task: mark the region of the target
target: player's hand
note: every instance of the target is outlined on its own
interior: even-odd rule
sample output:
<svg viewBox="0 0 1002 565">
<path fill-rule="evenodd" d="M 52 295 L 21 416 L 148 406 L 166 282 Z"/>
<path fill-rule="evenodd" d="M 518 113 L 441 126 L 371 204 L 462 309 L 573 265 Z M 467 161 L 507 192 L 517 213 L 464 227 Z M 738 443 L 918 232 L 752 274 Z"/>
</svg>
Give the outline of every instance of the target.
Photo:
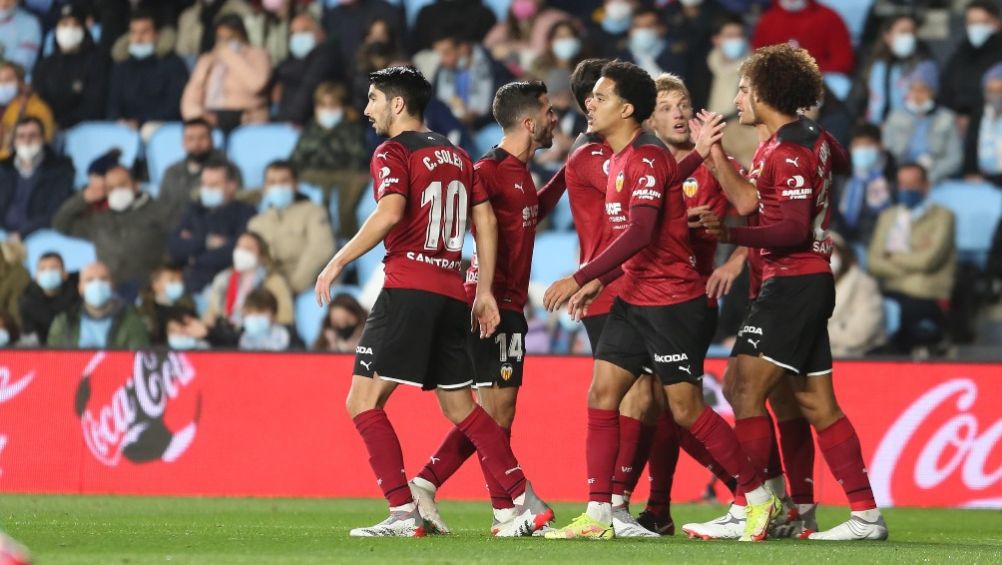
<svg viewBox="0 0 1002 565">
<path fill-rule="evenodd" d="M 580 290 L 580 287 L 573 277 L 569 276 L 558 280 L 551 285 L 544 294 L 544 306 L 547 311 L 554 312 L 558 310 L 576 293 Z"/>
<path fill-rule="evenodd" d="M 740 274 L 743 266 L 743 261 L 729 261 L 714 270 L 708 280 L 706 287 L 707 296 L 711 298 L 722 298 L 730 292 L 734 282 Z"/>
<path fill-rule="evenodd" d="M 713 212 L 707 211 L 702 214 L 700 218 L 700 225 L 707 230 L 708 233 L 723 243 L 729 243 L 729 232 L 727 226 L 723 223 L 722 219 L 716 216 Z"/>
<path fill-rule="evenodd" d="M 726 123 L 720 114 L 705 111 L 701 113 L 701 119 L 699 120 L 694 119 L 690 120 L 690 128 L 695 146 L 695 150 L 705 159 L 710 155 L 711 148 L 722 140 L 724 128 L 726 127 Z M 705 113 L 705 118 L 702 117 Z"/>
<path fill-rule="evenodd" d="M 598 278 L 586 284 L 576 293 L 570 299 L 568 305 L 568 312 L 576 322 L 587 316 L 588 308 L 593 301 L 597 298 L 604 288 L 604 286 Z"/>
<path fill-rule="evenodd" d="M 700 218 L 702 214 L 710 211 L 710 205 L 700 205 L 687 209 L 688 227 L 692 229 L 697 229 L 701 227 Z"/>
<path fill-rule="evenodd" d="M 315 286 L 315 294 L 316 300 L 319 306 L 323 307 L 330 303 L 331 299 L 331 288 L 334 282 L 342 272 L 343 267 L 332 258 L 318 276 Z"/>
<path fill-rule="evenodd" d="M 496 300 L 491 292 L 485 292 L 476 294 L 471 312 L 471 331 L 479 333 L 481 339 L 487 338 L 493 334 L 500 322 L 500 315 Z"/>
</svg>

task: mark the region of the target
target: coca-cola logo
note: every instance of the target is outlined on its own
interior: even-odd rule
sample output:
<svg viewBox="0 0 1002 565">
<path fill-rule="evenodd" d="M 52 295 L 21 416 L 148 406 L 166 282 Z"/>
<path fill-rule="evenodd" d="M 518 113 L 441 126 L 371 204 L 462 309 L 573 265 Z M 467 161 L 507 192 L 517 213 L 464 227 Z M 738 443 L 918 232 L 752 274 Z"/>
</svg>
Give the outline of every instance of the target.
<svg viewBox="0 0 1002 565">
<path fill-rule="evenodd" d="M 117 466 L 123 457 L 134 464 L 156 461 L 171 462 L 176 460 L 194 443 L 202 396 L 195 385 L 195 371 L 184 354 L 173 352 L 138 352 L 129 355 L 98 352 L 90 361 L 84 371 L 76 392 L 75 409 L 81 423 L 83 438 L 90 452 L 102 463 L 109 466 Z"/>
<path fill-rule="evenodd" d="M 896 494 L 917 489 L 927 494 L 900 503 L 923 505 L 950 505 L 976 507 L 1002 508 L 1002 419 L 990 420 L 997 417 L 997 412 L 980 412 L 989 419 L 983 422 L 975 405 L 978 399 L 978 387 L 974 380 L 967 378 L 956 378 L 938 385 L 923 394 L 899 416 L 883 437 L 874 454 L 869 471 L 872 488 L 879 506 L 892 506 L 899 498 Z M 950 498 L 932 500 L 930 496 Z"/>
</svg>

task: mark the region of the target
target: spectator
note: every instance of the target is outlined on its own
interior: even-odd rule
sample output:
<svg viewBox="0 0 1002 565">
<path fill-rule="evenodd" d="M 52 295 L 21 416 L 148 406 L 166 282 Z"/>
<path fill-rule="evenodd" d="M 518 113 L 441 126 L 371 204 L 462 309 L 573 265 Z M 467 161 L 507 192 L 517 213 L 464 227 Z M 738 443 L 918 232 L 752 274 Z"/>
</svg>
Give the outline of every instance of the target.
<svg viewBox="0 0 1002 565">
<path fill-rule="evenodd" d="M 108 79 L 108 56 L 98 49 L 85 26 L 86 15 L 82 9 L 73 4 L 68 4 L 61 7 L 60 18 L 54 32 L 55 40 L 54 52 L 40 61 L 34 71 L 32 81 L 34 89 L 50 105 L 60 129 L 67 129 L 83 121 L 99 120 L 104 117 Z"/>
<path fill-rule="evenodd" d="M 856 127 L 849 146 L 853 173 L 846 179 L 842 180 L 837 192 L 837 207 L 833 216 L 839 232 L 851 242 L 866 243 L 870 241 L 879 214 L 895 203 L 894 170 L 894 162 L 881 144 L 881 130 L 876 126 L 866 123 Z"/>
<path fill-rule="evenodd" d="M 262 203 L 265 209 L 249 221 L 246 229 L 260 235 L 269 246 L 273 269 L 284 277 L 295 295 L 314 287 L 319 273 L 334 254 L 335 244 L 327 210 L 298 192 L 298 180 L 292 164 L 287 161 L 273 161 L 266 169 Z"/>
<path fill-rule="evenodd" d="M 847 146 L 850 140 L 853 118 L 846 104 L 834 94 L 827 83 L 823 83 L 821 103 L 805 110 L 803 114 L 807 117 L 817 122 L 834 137 L 842 146 Z"/>
<path fill-rule="evenodd" d="M 351 80 L 352 94 L 352 101 L 357 109 L 364 108 L 367 103 L 368 89 L 369 85 L 368 74 L 392 65 L 396 62 L 403 64 L 411 64 L 401 50 L 395 38 L 390 33 L 389 25 L 383 20 L 378 19 L 371 22 L 370 29 L 358 51 L 350 62 L 354 69 Z"/>
<path fill-rule="evenodd" d="M 196 0 L 194 4 L 179 15 L 178 22 L 178 31 L 176 53 L 180 56 L 193 61 L 201 55 L 206 54 L 213 50 L 217 39 L 216 26 L 219 20 L 225 16 L 232 15 L 242 18 L 251 12 L 248 4 L 243 0 Z"/>
<path fill-rule="evenodd" d="M 168 336 L 167 328 L 168 320 L 172 313 L 179 311 L 184 312 L 193 312 L 195 307 L 192 297 L 187 293 L 183 280 L 183 267 L 175 264 L 164 264 L 157 267 L 153 272 L 150 279 L 150 284 L 140 292 L 137 307 L 139 313 L 143 320 L 150 338 L 151 345 L 166 345 Z"/>
<path fill-rule="evenodd" d="M 210 124 L 200 117 L 183 122 L 183 146 L 186 156 L 166 169 L 161 182 L 158 199 L 165 205 L 169 225 L 174 226 L 179 222 L 182 214 L 195 193 L 201 185 L 201 176 L 204 165 L 210 161 L 227 161 L 225 153 L 215 147 Z M 238 177 L 238 188 L 241 183 Z"/>
<path fill-rule="evenodd" d="M 836 286 L 836 299 L 833 312 L 828 322 L 828 327 L 833 355 L 837 357 L 859 357 L 871 350 L 883 345 L 886 340 L 882 297 L 877 282 L 857 265 L 855 251 L 837 234 L 833 234 L 833 248 L 831 258 L 831 267 Z"/>
<path fill-rule="evenodd" d="M 930 182 L 934 185 L 946 178 L 959 172 L 963 161 L 962 143 L 954 112 L 936 104 L 935 98 L 939 88 L 938 70 L 933 62 L 924 62 L 917 65 L 908 79 L 908 89 L 904 109 L 892 111 L 883 128 L 884 144 L 890 154 L 899 162 L 918 162 L 928 173 Z"/>
<path fill-rule="evenodd" d="M 1002 186 L 1002 62 L 988 69 L 982 81 L 984 92 L 984 105 L 975 113 L 967 131 L 964 155 L 964 174 L 971 180 L 988 180 L 998 186 Z"/>
<path fill-rule="evenodd" d="M 744 127 L 738 124 L 734 99 L 738 83 L 738 69 L 749 53 L 748 39 L 743 20 L 737 16 L 721 19 L 712 38 L 713 47 L 707 57 L 707 67 L 709 74 L 706 80 L 707 97 L 706 106 L 707 110 L 724 115 L 730 124 L 724 131 L 723 145 L 728 154 L 744 166 L 749 166 L 759 143 L 759 138 L 754 128 Z"/>
<path fill-rule="evenodd" d="M 33 68 L 42 43 L 42 30 L 37 18 L 27 11 L 18 7 L 18 0 L 0 0 L 0 50 L 3 54 L 4 59 L 17 63 L 23 68 L 29 70 Z"/>
<path fill-rule="evenodd" d="M 39 229 L 51 227 L 56 210 L 73 194 L 74 168 L 69 159 L 58 155 L 43 141 L 43 123 L 37 118 L 30 116 L 21 119 L 14 128 L 13 144 L 14 154 L 0 162 L 0 227 L 8 232 L 8 237 L 24 238 Z"/>
<path fill-rule="evenodd" d="M 633 62 L 649 73 L 652 77 L 656 77 L 663 73 L 671 73 L 680 76 L 688 76 L 687 60 L 681 53 L 677 52 L 678 45 L 670 45 L 666 35 L 667 30 L 657 10 L 650 8 L 642 8 L 634 12 L 629 33 L 628 49 L 618 57 Z"/>
<path fill-rule="evenodd" d="M 342 61 L 353 61 L 369 28 L 369 23 L 377 19 L 382 19 L 388 23 L 394 37 L 404 37 L 405 27 L 402 11 L 383 0 L 340 0 L 336 2 L 329 2 L 325 5 L 323 22 L 327 36 L 333 38 L 339 46 Z"/>
<path fill-rule="evenodd" d="M 687 61 L 685 80 L 690 89 L 691 100 L 694 108 L 705 108 L 709 97 L 709 71 L 707 60 L 709 54 L 714 45 L 712 38 L 718 33 L 721 22 L 730 21 L 737 17 L 717 0 L 689 0 L 684 2 L 672 2 L 663 8 L 663 17 L 666 24 L 666 37 L 671 38 L 672 48 Z"/>
<path fill-rule="evenodd" d="M 87 188 L 74 195 L 61 206 L 53 220 L 54 228 L 67 235 L 92 240 L 97 250 L 97 256 L 109 271 L 122 299 L 131 302 L 154 268 L 161 262 L 165 249 L 167 230 L 163 206 L 146 192 L 140 191 L 130 172 L 124 166 L 116 165 L 107 170 L 104 181 L 106 191 Z M 89 206 L 102 200 L 107 201 L 107 208 L 94 211 Z"/>
<path fill-rule="evenodd" d="M 328 198 L 337 198 L 340 215 L 340 228 L 345 235 L 351 235 L 357 230 L 354 210 L 369 180 L 368 175 L 369 152 L 365 146 L 363 129 L 357 112 L 347 104 L 347 91 L 341 84 L 323 83 L 318 87 L 314 96 L 314 114 L 297 142 L 290 158 L 291 163 L 301 172 L 302 180 L 321 187 Z"/>
<path fill-rule="evenodd" d="M 172 229 L 168 244 L 170 260 L 184 265 L 184 283 L 193 294 L 199 292 L 230 264 L 237 237 L 245 231 L 248 222 L 255 212 L 251 205 L 235 200 L 238 187 L 236 166 L 226 160 L 213 160 L 205 163 L 201 173 L 201 184 L 198 201 L 189 203 L 178 225 Z"/>
<path fill-rule="evenodd" d="M 270 257 L 266 242 L 258 235 L 252 232 L 246 232 L 239 237 L 232 255 L 232 267 L 220 272 L 214 279 L 210 288 L 208 305 L 202 319 L 207 326 L 214 327 L 222 324 L 240 328 L 242 324 L 244 302 L 252 291 L 262 288 L 267 289 L 275 298 L 278 304 L 275 319 L 279 324 L 288 325 L 293 324 L 293 306 L 292 295 L 287 283 L 281 276 L 270 269 Z"/>
<path fill-rule="evenodd" d="M 593 12 L 593 20 L 588 35 L 593 38 L 598 45 L 602 46 L 604 56 L 613 57 L 626 50 L 633 14 L 641 6 L 637 0 L 605 0 L 602 8 Z"/>
<path fill-rule="evenodd" d="M 753 48 L 793 41 L 808 51 L 816 60 L 821 71 L 825 73 L 839 73 L 845 75 L 852 73 L 854 64 L 854 54 L 848 30 L 840 16 L 833 10 L 815 0 L 776 0 L 774 6 L 765 12 L 759 21 L 752 39 Z"/>
<path fill-rule="evenodd" d="M 114 295 L 112 288 L 112 278 L 108 268 L 104 263 L 98 261 L 88 265 L 81 270 L 78 289 L 83 301 L 78 307 L 59 313 L 53 321 L 47 345 L 58 348 L 129 349 L 137 349 L 149 346 L 149 337 L 141 319 L 132 305 Z"/>
<path fill-rule="evenodd" d="M 494 59 L 504 64 L 514 76 L 523 76 L 526 70 L 530 69 L 535 59 L 544 53 L 548 45 L 548 36 L 555 23 L 569 19 L 568 15 L 562 11 L 547 7 L 545 0 L 513 0 L 509 7 L 506 20 L 495 25 L 483 40 L 483 44 L 490 52 Z"/>
<path fill-rule="evenodd" d="M 134 129 L 149 123 L 154 127 L 144 129 L 144 139 L 148 139 L 153 130 L 162 122 L 180 120 L 180 100 L 189 75 L 183 60 L 171 53 L 160 55 L 156 53 L 159 31 L 152 13 L 145 10 L 137 10 L 132 14 L 129 25 L 128 59 L 113 64 L 106 108 L 106 119 L 115 120 Z"/>
<path fill-rule="evenodd" d="M 305 125 L 313 112 L 313 99 L 316 88 L 324 81 L 343 81 L 342 63 L 339 58 L 339 52 L 333 44 L 326 42 L 322 29 L 317 21 L 310 14 L 301 14 L 292 19 L 290 45 L 291 56 L 275 68 L 273 97 L 278 103 L 276 120 L 294 123 L 299 126 Z"/>
<path fill-rule="evenodd" d="M 411 51 L 416 53 L 423 50 L 430 49 L 434 38 L 434 29 L 453 29 L 460 27 L 467 29 L 470 36 L 475 41 L 482 42 L 487 33 L 493 28 L 497 20 L 493 11 L 485 6 L 481 0 L 437 0 L 421 8 L 416 19 L 416 24 L 411 31 Z"/>
<path fill-rule="evenodd" d="M 269 112 L 264 92 L 271 73 L 271 65 L 266 51 L 248 44 L 247 33 L 239 16 L 230 14 L 220 18 L 216 25 L 216 42 L 213 50 L 200 56 L 182 95 L 181 112 L 184 119 L 202 117 L 212 125 L 227 132 L 242 124 L 267 122 Z"/>
<path fill-rule="evenodd" d="M 248 295 L 243 306 L 243 321 L 242 330 L 239 340 L 239 349 L 255 351 L 284 351 L 289 349 L 292 344 L 292 331 L 284 325 L 276 322 L 278 303 L 275 296 L 265 288 L 258 288 Z"/>
<path fill-rule="evenodd" d="M 45 252 L 39 259 L 36 268 L 35 278 L 24 291 L 19 303 L 24 338 L 33 344 L 43 346 L 47 344 L 51 325 L 58 313 L 78 309 L 81 299 L 78 289 L 79 277 L 78 273 L 67 273 L 61 256 L 57 251 Z"/>
<path fill-rule="evenodd" d="M 904 108 L 905 98 L 908 88 L 907 80 L 919 62 L 932 60 L 929 50 L 916 36 L 917 22 L 911 15 L 901 15 L 886 21 L 880 39 L 873 49 L 871 58 L 861 76 L 861 82 L 866 86 L 866 102 L 865 117 L 871 123 L 879 125 L 885 121 L 891 111 Z"/>
<path fill-rule="evenodd" d="M 16 321 L 10 313 L 0 308 L 0 348 L 11 348 L 16 347 L 20 344 L 21 338 L 20 330 Z"/>
<path fill-rule="evenodd" d="M 292 0 L 255 0 L 250 3 L 250 11 L 242 18 L 248 32 L 249 44 L 266 50 L 273 65 L 277 65 L 285 60 L 290 55 L 290 22 L 292 18 Z"/>
<path fill-rule="evenodd" d="M 23 118 L 29 116 L 37 118 L 43 125 L 44 138 L 47 143 L 51 143 L 55 133 L 55 122 L 51 109 L 31 87 L 25 81 L 24 69 L 14 62 L 0 62 L 0 104 L 2 116 L 0 120 L 0 160 L 8 158 L 11 154 L 14 130 L 14 126 Z"/>
<path fill-rule="evenodd" d="M 511 79 L 511 75 L 505 67 L 492 58 L 484 48 L 468 39 L 463 32 L 456 30 L 444 30 L 432 45 L 439 57 L 440 65 L 433 79 L 433 91 L 436 97 L 448 106 L 456 117 L 467 126 L 477 129 L 492 122 L 491 107 L 495 91 Z"/>
<path fill-rule="evenodd" d="M 207 333 L 205 326 L 199 322 L 192 314 L 181 309 L 174 309 L 167 315 L 166 330 L 168 348 L 172 350 L 204 350 L 210 348 L 210 344 L 206 341 Z"/>
<path fill-rule="evenodd" d="M 324 351 L 334 353 L 354 353 L 363 331 L 368 314 L 358 301 L 351 294 L 339 293 L 332 298 L 327 313 L 322 322 L 319 335 L 313 345 L 314 351 Z"/>
<path fill-rule="evenodd" d="M 897 301 L 901 308 L 900 330 L 891 340 L 898 351 L 907 353 L 917 347 L 936 345 L 943 336 L 944 316 L 938 302 L 950 298 L 956 266 L 956 251 L 954 243 L 954 215 L 950 210 L 928 201 L 929 181 L 926 171 L 920 164 L 901 165 L 896 173 L 900 204 L 881 212 L 869 250 L 869 270 L 881 283 L 886 297 Z"/>
<path fill-rule="evenodd" d="M 16 318 L 19 312 L 18 305 L 25 290 L 31 282 L 30 275 L 23 265 L 25 254 L 24 246 L 18 241 L 14 240 L 0 241 L 0 308 L 9 312 Z"/>
<path fill-rule="evenodd" d="M 968 118 L 983 105 L 982 87 L 982 78 L 990 67 L 1002 61 L 1002 36 L 999 32 L 1001 26 L 999 4 L 994 0 L 975 0 L 967 5 L 964 15 L 966 27 L 966 37 L 950 58 L 945 68 L 943 80 L 944 86 L 940 99 L 943 105 L 951 109 L 963 118 Z"/>
<path fill-rule="evenodd" d="M 544 81 L 550 73 L 556 70 L 564 71 L 568 77 L 578 63 L 586 57 L 583 52 L 582 34 L 577 25 L 571 20 L 563 20 L 551 26 L 547 39 L 546 47 L 543 53 L 533 61 L 530 75 L 535 79 Z"/>
<path fill-rule="evenodd" d="M 131 21 L 140 13 L 145 13 L 153 21 L 155 28 L 154 48 L 151 56 L 162 58 L 177 54 L 175 50 L 178 39 L 178 33 L 176 28 L 177 14 L 173 12 L 170 6 L 157 2 L 141 1 L 131 13 L 127 27 L 131 28 Z M 131 46 L 132 42 L 130 29 L 125 32 L 114 42 L 111 53 L 112 62 L 123 62 L 133 56 Z M 188 62 L 182 59 L 186 66 L 186 73 Z M 194 56 L 189 61 L 194 63 Z"/>
</svg>

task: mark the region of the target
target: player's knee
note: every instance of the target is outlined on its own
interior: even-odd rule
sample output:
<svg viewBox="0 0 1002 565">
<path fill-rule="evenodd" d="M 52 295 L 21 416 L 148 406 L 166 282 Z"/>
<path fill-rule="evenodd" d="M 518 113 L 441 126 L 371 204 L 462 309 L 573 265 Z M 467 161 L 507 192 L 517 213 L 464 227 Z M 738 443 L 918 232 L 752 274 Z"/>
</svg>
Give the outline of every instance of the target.
<svg viewBox="0 0 1002 565">
<path fill-rule="evenodd" d="M 588 404 L 589 408 L 603 409 L 608 410 L 615 410 L 619 408 L 620 400 L 615 393 L 613 387 L 603 385 L 594 381 L 589 389 L 588 398 Z"/>
<path fill-rule="evenodd" d="M 692 404 L 685 404 L 676 406 L 672 404 L 671 411 L 674 421 L 681 427 L 685 429 L 691 428 L 699 417 L 703 409 L 702 405 L 697 406 Z"/>
<path fill-rule="evenodd" d="M 346 409 L 351 418 L 354 418 L 363 412 L 376 408 L 375 403 L 367 402 L 357 394 L 349 393 L 345 403 Z"/>
</svg>

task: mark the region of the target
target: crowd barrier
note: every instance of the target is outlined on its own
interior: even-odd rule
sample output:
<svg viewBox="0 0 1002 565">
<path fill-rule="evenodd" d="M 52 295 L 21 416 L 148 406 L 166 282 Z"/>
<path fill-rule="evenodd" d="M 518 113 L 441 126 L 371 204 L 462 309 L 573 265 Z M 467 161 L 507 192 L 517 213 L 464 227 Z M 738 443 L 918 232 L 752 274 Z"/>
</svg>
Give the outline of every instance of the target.
<svg viewBox="0 0 1002 565">
<path fill-rule="evenodd" d="M 0 353 L 0 491 L 26 493 L 320 497 L 379 497 L 363 446 L 343 406 L 353 365 L 351 357 L 313 354 L 180 353 L 6 350 Z M 880 505 L 1002 508 L 1002 394 L 1002 367 L 997 365 L 837 362 L 834 381 L 842 406 L 858 430 L 874 490 Z M 516 453 L 538 492 L 550 500 L 582 500 L 587 492 L 584 458 L 585 402 L 592 360 L 578 357 L 529 357 L 513 437 Z M 408 475 L 416 474 L 450 427 L 440 414 L 433 395 L 402 386 L 386 408 L 403 445 Z M 685 502 L 700 497 L 711 475 L 683 454 L 676 477 L 672 499 Z M 479 466 L 470 461 L 440 492 L 444 498 L 487 500 Z M 843 504 L 844 496 L 817 453 L 815 486 L 821 503 Z M 718 390 L 725 360 L 707 361 L 706 394 L 726 418 L 733 416 Z M 646 497 L 646 480 L 642 480 L 634 499 Z"/>
</svg>

